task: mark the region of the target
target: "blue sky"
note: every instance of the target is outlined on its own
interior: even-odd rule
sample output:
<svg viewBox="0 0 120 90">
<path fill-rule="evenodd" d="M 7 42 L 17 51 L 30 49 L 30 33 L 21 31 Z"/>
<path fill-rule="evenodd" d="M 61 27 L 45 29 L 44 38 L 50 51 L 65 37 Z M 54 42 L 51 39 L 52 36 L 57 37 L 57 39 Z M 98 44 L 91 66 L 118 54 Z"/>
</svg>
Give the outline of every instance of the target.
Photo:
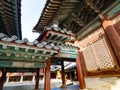
<svg viewBox="0 0 120 90">
<path fill-rule="evenodd" d="M 21 17 L 22 31 L 22 38 L 29 38 L 27 39 L 31 42 L 36 39 L 39 35 L 38 33 L 34 33 L 32 32 L 33 28 L 37 23 L 44 7 L 46 2 L 46 0 L 22 0 L 21 5 L 22 3 L 21 10 L 21 15 L 22 13 Z"/>
</svg>

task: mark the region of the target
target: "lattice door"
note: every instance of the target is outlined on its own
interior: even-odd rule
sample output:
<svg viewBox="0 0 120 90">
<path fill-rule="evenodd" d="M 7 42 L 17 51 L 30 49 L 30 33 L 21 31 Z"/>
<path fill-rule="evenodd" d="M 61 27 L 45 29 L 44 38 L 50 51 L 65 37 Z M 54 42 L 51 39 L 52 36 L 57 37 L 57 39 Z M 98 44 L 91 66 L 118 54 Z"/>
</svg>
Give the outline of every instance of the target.
<svg viewBox="0 0 120 90">
<path fill-rule="evenodd" d="M 91 49 L 91 45 L 87 46 L 83 51 L 84 59 L 85 59 L 86 67 L 88 71 L 94 71 L 98 70 L 99 67 L 98 66 L 95 59 L 92 48 Z"/>
<path fill-rule="evenodd" d="M 106 44 L 105 45 L 105 41 L 103 37 L 102 39 L 101 39 L 97 41 L 93 44 L 94 46 L 94 48 L 96 52 L 99 62 L 99 68 L 102 69 L 107 69 L 114 68 L 113 59 L 109 50 Z"/>
<path fill-rule="evenodd" d="M 87 46 L 83 51 L 84 58 L 85 60 L 85 64 L 88 71 L 93 71 L 102 70 L 106 70 L 114 68 L 114 64 L 113 59 L 109 50 L 106 44 L 106 42 L 104 38 L 102 38 L 93 43 Z"/>
</svg>

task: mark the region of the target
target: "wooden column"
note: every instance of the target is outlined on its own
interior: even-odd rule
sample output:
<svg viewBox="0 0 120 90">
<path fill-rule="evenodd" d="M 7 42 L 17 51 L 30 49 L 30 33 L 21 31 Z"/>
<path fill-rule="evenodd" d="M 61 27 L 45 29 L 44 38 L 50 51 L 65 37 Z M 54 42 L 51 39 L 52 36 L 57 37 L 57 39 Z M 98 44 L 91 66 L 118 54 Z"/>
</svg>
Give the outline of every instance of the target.
<svg viewBox="0 0 120 90">
<path fill-rule="evenodd" d="M 9 78 L 11 77 L 7 76 L 6 83 L 10 82 L 9 81 Z"/>
<path fill-rule="evenodd" d="M 64 67 L 64 61 L 62 59 L 61 64 L 61 68 L 62 72 L 61 70 L 62 78 L 62 87 L 65 87 L 66 85 L 66 80 Z"/>
<path fill-rule="evenodd" d="M 3 90 L 4 83 L 6 79 L 6 75 L 7 73 L 5 69 L 6 68 L 3 68 L 2 73 L 2 77 L 0 79 L 0 90 Z"/>
<path fill-rule="evenodd" d="M 116 30 L 120 37 L 120 21 L 116 23 L 115 22 L 114 26 Z"/>
<path fill-rule="evenodd" d="M 40 75 L 39 77 L 40 73 L 39 75 L 40 71 L 40 69 L 37 69 L 36 74 L 36 81 L 35 86 L 35 90 L 39 90 L 39 81 Z"/>
<path fill-rule="evenodd" d="M 23 72 L 21 75 L 20 81 L 22 84 L 23 80 Z"/>
<path fill-rule="evenodd" d="M 33 82 L 35 82 L 35 76 L 33 74 L 32 81 Z"/>
<path fill-rule="evenodd" d="M 73 83 L 74 79 L 74 74 L 73 76 L 74 72 L 72 71 L 70 71 L 70 79 Z"/>
<path fill-rule="evenodd" d="M 86 88 L 85 81 L 83 75 L 81 64 L 81 57 L 80 53 L 79 53 L 76 60 L 77 71 L 77 75 L 79 83 L 80 89 L 85 89 Z"/>
<path fill-rule="evenodd" d="M 120 66 L 120 37 L 116 30 L 114 26 L 113 27 L 114 23 L 112 21 L 107 19 L 107 15 L 106 17 L 101 15 L 102 17 L 103 18 L 100 17 L 102 24 L 103 27 L 106 35 L 108 38 L 112 46 L 112 47 L 114 50 L 115 55 L 116 55 L 119 66 Z"/>
<path fill-rule="evenodd" d="M 46 61 L 45 76 L 45 81 L 44 86 L 44 90 L 50 90 L 50 59 L 49 57 Z"/>
</svg>

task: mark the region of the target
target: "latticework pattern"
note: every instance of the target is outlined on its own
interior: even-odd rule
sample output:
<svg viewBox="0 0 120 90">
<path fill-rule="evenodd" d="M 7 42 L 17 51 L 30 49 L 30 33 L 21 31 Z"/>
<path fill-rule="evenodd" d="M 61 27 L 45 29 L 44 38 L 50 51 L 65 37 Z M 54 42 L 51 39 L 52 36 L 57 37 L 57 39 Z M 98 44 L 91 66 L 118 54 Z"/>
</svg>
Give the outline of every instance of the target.
<svg viewBox="0 0 120 90">
<path fill-rule="evenodd" d="M 102 38 L 98 40 L 97 41 L 92 43 L 93 44 L 90 44 L 83 49 L 83 54 L 85 62 L 86 67 L 88 71 L 94 71 L 101 70 L 105 70 L 109 69 L 114 68 L 114 66 L 113 59 L 109 50 L 107 46 L 104 38 Z"/>
<path fill-rule="evenodd" d="M 96 71 L 98 68 L 98 66 L 95 60 L 95 58 L 90 44 L 89 46 L 87 46 L 83 52 L 84 57 L 86 65 L 88 71 Z"/>
<path fill-rule="evenodd" d="M 112 56 L 111 58 L 110 53 L 105 43 L 104 38 L 101 39 L 97 41 L 93 44 L 95 51 L 97 55 L 97 57 L 99 61 L 99 65 L 100 69 L 103 69 L 114 68 L 113 61 L 112 60 Z"/>
</svg>

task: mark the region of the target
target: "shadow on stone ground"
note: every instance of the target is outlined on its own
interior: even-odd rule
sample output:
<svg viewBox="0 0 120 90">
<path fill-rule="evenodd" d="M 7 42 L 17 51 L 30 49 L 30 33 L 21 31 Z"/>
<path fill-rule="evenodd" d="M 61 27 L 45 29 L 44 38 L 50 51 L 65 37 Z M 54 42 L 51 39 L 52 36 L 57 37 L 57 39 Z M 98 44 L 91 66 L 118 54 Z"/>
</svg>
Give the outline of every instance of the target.
<svg viewBox="0 0 120 90">
<path fill-rule="evenodd" d="M 34 85 L 23 85 L 21 86 L 10 86 L 4 87 L 4 89 L 2 90 L 34 90 Z M 52 88 L 51 90 L 79 90 L 79 85 L 71 85 L 73 86 L 68 86 L 64 88 L 58 88 L 60 87 L 56 88 Z M 40 90 L 45 90 L 42 88 L 40 88 Z"/>
</svg>

